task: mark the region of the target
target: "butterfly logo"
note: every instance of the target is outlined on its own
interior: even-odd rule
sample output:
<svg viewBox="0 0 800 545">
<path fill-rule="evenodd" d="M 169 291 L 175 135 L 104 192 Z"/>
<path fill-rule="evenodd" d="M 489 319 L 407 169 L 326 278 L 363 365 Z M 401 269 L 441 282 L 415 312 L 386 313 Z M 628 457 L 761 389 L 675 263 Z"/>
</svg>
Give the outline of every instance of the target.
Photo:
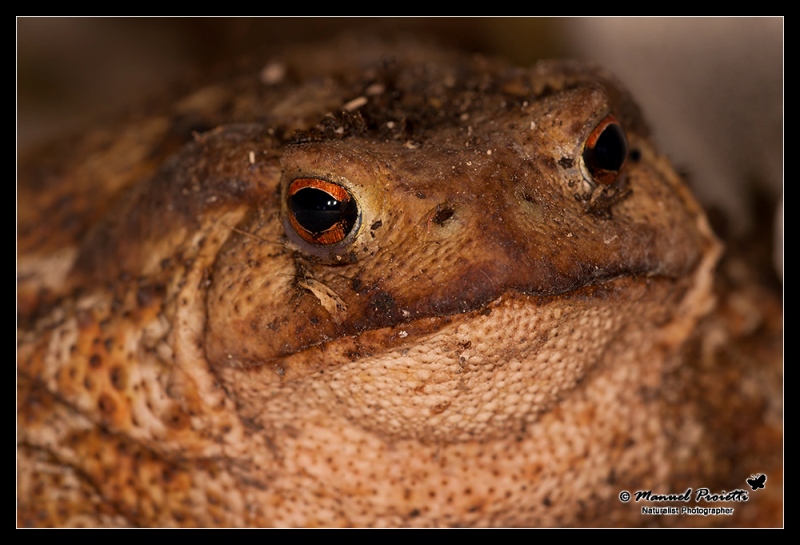
<svg viewBox="0 0 800 545">
<path fill-rule="evenodd" d="M 767 479 L 766 474 L 760 473 L 762 474 L 751 475 L 751 477 L 745 480 L 749 486 L 750 485 L 751 489 L 754 491 L 765 488 L 765 483 Z"/>
</svg>

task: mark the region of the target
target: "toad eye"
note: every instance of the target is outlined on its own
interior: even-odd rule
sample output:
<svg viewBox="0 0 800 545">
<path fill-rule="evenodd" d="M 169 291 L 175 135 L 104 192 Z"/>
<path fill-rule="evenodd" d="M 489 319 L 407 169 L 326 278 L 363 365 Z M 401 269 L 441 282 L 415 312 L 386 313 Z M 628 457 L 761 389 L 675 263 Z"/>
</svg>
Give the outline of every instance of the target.
<svg viewBox="0 0 800 545">
<path fill-rule="evenodd" d="M 342 186 L 325 180 L 312 178 L 299 178 L 292 181 L 289 185 L 287 197 L 289 223 L 300 237 L 311 244 L 320 245 L 331 245 L 342 241 L 350 232 L 358 219 L 358 206 L 351 194 Z"/>
<path fill-rule="evenodd" d="M 608 115 L 593 129 L 584 146 L 582 157 L 582 164 L 584 176 L 592 184 L 609 185 L 616 181 L 624 168 L 628 155 L 628 148 L 626 136 L 621 126 L 614 116 Z"/>
</svg>

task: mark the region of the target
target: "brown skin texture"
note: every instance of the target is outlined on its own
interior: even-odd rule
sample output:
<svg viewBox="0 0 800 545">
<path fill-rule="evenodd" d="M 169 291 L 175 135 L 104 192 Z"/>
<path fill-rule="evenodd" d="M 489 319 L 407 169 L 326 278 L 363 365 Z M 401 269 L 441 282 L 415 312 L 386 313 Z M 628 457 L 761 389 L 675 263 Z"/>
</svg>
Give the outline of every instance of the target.
<svg viewBox="0 0 800 545">
<path fill-rule="evenodd" d="M 767 392 L 780 390 L 780 356 L 769 350 L 756 379 L 748 361 L 733 367 L 717 354 L 734 336 L 728 321 L 704 318 L 714 308 L 713 271 L 721 250 L 705 216 L 669 163 L 653 149 L 637 107 L 623 89 L 603 70 L 569 62 L 542 63 L 528 69 L 413 44 L 355 44 L 344 40 L 325 49 L 288 51 L 272 61 L 286 69 L 281 77 L 260 80 L 254 75 L 206 87 L 160 113 L 131 119 L 55 149 L 44 162 L 33 152 L 20 168 L 18 303 L 18 524 L 24 526 L 546 526 L 686 524 L 775 524 L 780 499 L 760 491 L 732 517 L 644 517 L 639 503 L 620 503 L 619 491 L 683 492 L 687 487 L 742 488 L 750 474 L 769 471 L 769 490 L 780 489 L 779 459 L 761 457 L 781 442 L 780 423 L 762 429 L 776 409 L 764 392 L 736 395 L 741 384 L 758 379 Z M 325 180 L 343 186 L 358 204 L 358 221 L 342 242 L 318 246 L 301 239 L 289 219 L 288 186 L 296 178 Z M 583 148 L 595 128 L 612 114 L 624 130 L 629 150 L 626 165 L 607 185 L 598 185 L 582 163 Z M 732 426 L 745 413 L 760 436 Z"/>
</svg>

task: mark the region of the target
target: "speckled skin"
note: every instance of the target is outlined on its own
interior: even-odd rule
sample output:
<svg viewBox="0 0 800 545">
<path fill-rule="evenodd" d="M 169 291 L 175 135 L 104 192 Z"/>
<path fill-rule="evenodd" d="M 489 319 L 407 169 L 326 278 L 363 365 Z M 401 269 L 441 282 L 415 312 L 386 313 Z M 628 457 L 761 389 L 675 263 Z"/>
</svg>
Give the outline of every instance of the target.
<svg viewBox="0 0 800 545">
<path fill-rule="evenodd" d="M 18 520 L 20 525 L 261 526 L 531 526 L 659 524 L 616 498 L 620 490 L 678 491 L 711 483 L 716 453 L 707 440 L 720 423 L 694 407 L 699 369 L 683 363 L 691 337 L 713 305 L 713 269 L 721 251 L 702 212 L 670 165 L 652 148 L 638 110 L 625 91 L 601 70 L 573 63 L 541 63 L 527 70 L 413 44 L 354 44 L 344 40 L 328 49 L 288 51 L 261 74 L 203 88 L 166 110 L 133 119 L 24 159 L 20 177 L 18 296 Z M 359 204 L 360 223 L 348 239 L 330 248 L 315 247 L 296 236 L 286 220 L 286 184 L 297 177 L 323 178 L 348 188 Z M 593 128 L 610 113 L 620 121 L 632 152 L 621 179 L 611 187 L 593 187 L 579 169 L 580 155 Z M 392 62 L 382 60 L 381 46 L 395 52 Z M 742 487 L 744 474 L 731 481 L 723 487 Z"/>
</svg>

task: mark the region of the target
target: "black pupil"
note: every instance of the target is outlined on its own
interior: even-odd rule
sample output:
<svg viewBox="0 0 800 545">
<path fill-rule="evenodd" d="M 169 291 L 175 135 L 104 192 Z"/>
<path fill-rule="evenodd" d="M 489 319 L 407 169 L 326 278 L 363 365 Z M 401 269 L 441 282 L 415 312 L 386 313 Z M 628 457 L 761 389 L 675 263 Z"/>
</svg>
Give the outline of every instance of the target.
<svg viewBox="0 0 800 545">
<path fill-rule="evenodd" d="M 617 124 L 609 124 L 603 131 L 597 140 L 593 149 L 586 151 L 585 159 L 591 168 L 597 168 L 610 171 L 617 171 L 624 165 L 628 150 L 626 140 L 621 127 Z"/>
<path fill-rule="evenodd" d="M 305 229 L 311 233 L 317 234 L 326 231 L 337 224 L 342 223 L 344 227 L 345 233 L 349 232 L 355 222 L 357 214 L 357 207 L 352 199 L 343 203 L 325 191 L 317 188 L 307 187 L 299 190 L 289 198 L 289 207 L 297 222 Z"/>
</svg>

